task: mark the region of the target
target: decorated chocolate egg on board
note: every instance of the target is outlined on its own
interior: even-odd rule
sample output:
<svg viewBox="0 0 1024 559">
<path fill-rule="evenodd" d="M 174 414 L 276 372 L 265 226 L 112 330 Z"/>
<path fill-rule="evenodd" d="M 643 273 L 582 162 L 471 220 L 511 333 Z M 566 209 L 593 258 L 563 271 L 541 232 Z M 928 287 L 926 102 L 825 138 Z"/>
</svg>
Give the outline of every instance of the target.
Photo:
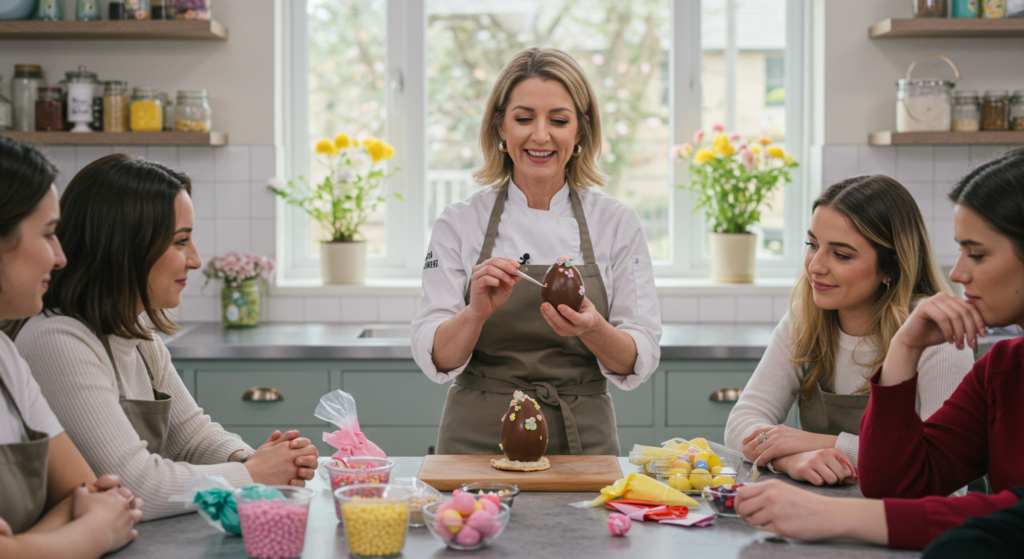
<svg viewBox="0 0 1024 559">
<path fill-rule="evenodd" d="M 501 441 L 501 448 L 508 459 L 512 461 L 533 462 L 540 460 L 545 454 L 548 443 L 548 427 L 538 403 L 534 400 L 520 391 L 516 391 L 508 410 L 502 418 Z"/>
<path fill-rule="evenodd" d="M 585 290 L 582 278 L 578 270 L 564 254 L 550 267 L 543 280 L 545 286 L 541 290 L 542 301 L 550 303 L 557 310 L 558 306 L 564 304 L 579 313 L 585 296 Z"/>
</svg>

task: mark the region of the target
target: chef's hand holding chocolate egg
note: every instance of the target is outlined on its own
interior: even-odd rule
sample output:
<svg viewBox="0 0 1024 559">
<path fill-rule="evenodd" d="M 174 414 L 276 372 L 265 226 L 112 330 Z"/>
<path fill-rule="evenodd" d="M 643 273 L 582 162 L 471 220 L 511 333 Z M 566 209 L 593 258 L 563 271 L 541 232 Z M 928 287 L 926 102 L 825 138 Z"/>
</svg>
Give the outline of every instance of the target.
<svg viewBox="0 0 1024 559">
<path fill-rule="evenodd" d="M 473 268 L 473 274 L 471 278 L 470 299 L 468 308 L 480 321 L 484 320 L 508 300 L 513 288 L 522 278 L 516 275 L 520 265 L 515 259 L 495 257 L 487 260 Z"/>
<path fill-rule="evenodd" d="M 557 309 L 550 303 L 544 302 L 541 306 L 541 312 L 547 322 L 555 332 L 565 337 L 582 336 L 598 328 L 604 320 L 595 310 L 593 305 L 588 299 L 584 298 L 582 308 L 577 312 L 565 304 L 559 305 Z"/>
</svg>

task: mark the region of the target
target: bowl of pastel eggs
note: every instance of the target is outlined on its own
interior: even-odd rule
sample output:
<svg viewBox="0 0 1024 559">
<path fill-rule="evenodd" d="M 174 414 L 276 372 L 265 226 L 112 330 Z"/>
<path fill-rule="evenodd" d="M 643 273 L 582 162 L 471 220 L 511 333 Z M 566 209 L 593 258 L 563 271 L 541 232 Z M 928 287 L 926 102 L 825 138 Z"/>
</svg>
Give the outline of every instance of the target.
<svg viewBox="0 0 1024 559">
<path fill-rule="evenodd" d="M 422 508 L 424 520 L 431 533 L 451 549 L 468 551 L 481 549 L 487 547 L 497 539 L 507 525 L 510 517 L 510 508 L 495 495 L 487 494 L 478 496 L 455 489 L 452 500 L 432 503 Z"/>
</svg>

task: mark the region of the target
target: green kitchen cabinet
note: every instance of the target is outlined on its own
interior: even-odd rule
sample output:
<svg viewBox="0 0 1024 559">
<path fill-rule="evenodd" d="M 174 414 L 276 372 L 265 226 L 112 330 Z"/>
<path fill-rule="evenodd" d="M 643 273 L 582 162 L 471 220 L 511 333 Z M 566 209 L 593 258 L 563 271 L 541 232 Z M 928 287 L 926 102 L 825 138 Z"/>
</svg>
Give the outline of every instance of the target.
<svg viewBox="0 0 1024 559">
<path fill-rule="evenodd" d="M 296 428 L 313 441 L 324 456 L 334 450 L 323 442 L 321 433 L 335 429 L 312 415 L 322 394 L 340 388 L 354 395 L 363 432 L 390 455 L 424 455 L 433 451 L 449 383 L 440 386 L 426 378 L 412 360 L 391 359 L 335 360 L 278 360 L 176 359 L 174 363 L 184 383 L 204 411 L 228 430 L 238 433 L 253 448 L 263 443 L 274 429 Z M 734 402 L 709 401 L 709 395 L 722 388 L 743 388 L 756 367 L 758 360 L 709 359 L 705 360 L 663 360 L 651 378 L 631 392 L 610 387 L 623 456 L 636 444 L 657 444 L 674 437 L 701 437 L 723 443 L 725 425 Z M 257 387 L 273 388 L 282 399 L 267 401 L 247 401 L 244 394 Z M 795 426 L 795 413 L 786 422 Z"/>
</svg>

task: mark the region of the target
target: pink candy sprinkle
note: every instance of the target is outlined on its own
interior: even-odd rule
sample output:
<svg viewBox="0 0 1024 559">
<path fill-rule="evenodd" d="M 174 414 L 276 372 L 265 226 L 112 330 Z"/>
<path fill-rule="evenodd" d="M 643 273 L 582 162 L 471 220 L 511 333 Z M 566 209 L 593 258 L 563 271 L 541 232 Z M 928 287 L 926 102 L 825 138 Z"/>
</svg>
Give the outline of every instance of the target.
<svg viewBox="0 0 1024 559">
<path fill-rule="evenodd" d="M 631 519 L 627 516 L 619 513 L 612 513 L 607 520 L 607 527 L 611 534 L 615 536 L 623 536 L 630 530 L 632 523 Z"/>
<path fill-rule="evenodd" d="M 255 559 L 289 559 L 302 554 L 308 514 L 307 506 L 290 504 L 283 500 L 276 499 L 239 504 L 238 509 L 245 547 L 249 556 Z"/>
</svg>

